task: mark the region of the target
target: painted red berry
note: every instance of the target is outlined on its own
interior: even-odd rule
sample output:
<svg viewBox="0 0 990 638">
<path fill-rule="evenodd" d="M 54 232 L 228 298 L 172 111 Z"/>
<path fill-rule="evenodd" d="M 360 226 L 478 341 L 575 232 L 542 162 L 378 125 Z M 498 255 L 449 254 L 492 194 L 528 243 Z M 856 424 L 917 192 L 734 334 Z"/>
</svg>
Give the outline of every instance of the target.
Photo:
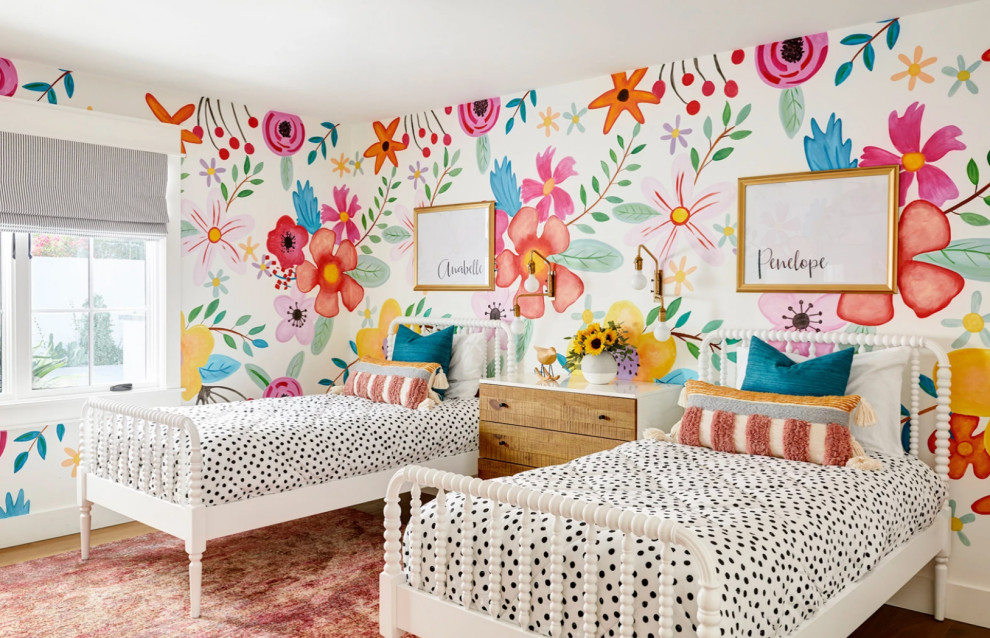
<svg viewBox="0 0 990 638">
<path fill-rule="evenodd" d="M 743 62 L 745 58 L 745 54 L 744 50 L 740 49 L 735 49 L 731 55 L 731 59 L 732 63 L 737 65 Z"/>
<path fill-rule="evenodd" d="M 404 145 L 408 146 L 410 138 L 409 134 L 407 133 L 403 133 L 402 140 L 402 141 Z"/>
<path fill-rule="evenodd" d="M 244 150 L 246 154 L 251 155 L 253 154 L 255 150 L 254 146 L 250 143 L 246 143 L 244 146 Z"/>
<path fill-rule="evenodd" d="M 444 109 L 445 113 L 449 115 L 452 111 L 452 106 L 446 106 Z"/>
<path fill-rule="evenodd" d="M 436 144 L 438 140 L 439 139 L 437 134 L 436 133 L 432 133 L 430 138 L 431 142 L 431 144 Z"/>
<path fill-rule="evenodd" d="M 983 61 L 990 62 L 990 49 L 988 49 L 982 54 L 981 58 Z"/>
<path fill-rule="evenodd" d="M 689 115 L 696 115 L 700 110 L 700 104 L 697 100 L 693 100 L 687 104 L 686 110 Z"/>
<path fill-rule="evenodd" d="M 711 80 L 707 80 L 703 83 L 701 91 L 704 96 L 711 96 L 715 91 L 715 84 Z"/>
<path fill-rule="evenodd" d="M 192 133 L 197 137 L 201 139 L 204 133 L 204 128 L 203 130 L 202 126 L 197 125 L 192 129 Z"/>
<path fill-rule="evenodd" d="M 224 135 L 224 131 L 222 127 L 218 126 L 217 126 L 214 131 L 215 136 L 219 137 L 223 137 Z"/>
<path fill-rule="evenodd" d="M 223 148 L 219 150 L 219 156 L 221 160 L 226 160 L 230 157 L 230 153 L 228 149 L 224 148 Z"/>
<path fill-rule="evenodd" d="M 256 128 L 259 124 L 259 120 L 255 117 L 253 116 L 248 119 L 248 125 L 252 128 Z"/>
<path fill-rule="evenodd" d="M 733 80 L 729 80 L 725 85 L 724 90 L 725 95 L 730 98 L 735 98 L 738 94 L 738 87 L 737 83 Z"/>
<path fill-rule="evenodd" d="M 442 140 L 444 145 L 447 146 L 451 145 L 452 140 L 452 136 L 448 133 L 443 136 Z"/>
<path fill-rule="evenodd" d="M 424 158 L 429 158 L 431 154 L 431 150 L 428 146 L 422 148 L 422 154 Z"/>
<path fill-rule="evenodd" d="M 693 84 L 695 77 L 692 73 L 684 73 L 681 79 L 683 86 L 689 86 Z"/>
<path fill-rule="evenodd" d="M 237 150 L 240 146 L 240 142 L 237 137 L 232 137 L 230 138 L 229 139 L 229 144 L 231 148 L 232 149 Z"/>
<path fill-rule="evenodd" d="M 652 85 L 652 93 L 659 101 L 664 96 L 666 86 L 664 81 L 659 79 Z"/>
<path fill-rule="evenodd" d="M 426 135 L 426 129 L 422 127 L 418 130 L 418 136 L 423 139 Z"/>
</svg>

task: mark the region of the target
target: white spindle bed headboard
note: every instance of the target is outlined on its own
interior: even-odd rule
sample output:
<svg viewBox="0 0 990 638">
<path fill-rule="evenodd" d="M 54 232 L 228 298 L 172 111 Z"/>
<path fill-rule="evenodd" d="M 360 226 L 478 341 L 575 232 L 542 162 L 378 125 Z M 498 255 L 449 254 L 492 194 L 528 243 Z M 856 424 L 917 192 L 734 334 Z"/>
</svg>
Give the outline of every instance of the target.
<svg viewBox="0 0 990 638">
<path fill-rule="evenodd" d="M 494 330 L 493 347 L 488 348 L 485 370 L 489 369 L 489 364 L 494 364 L 494 377 L 502 376 L 502 360 L 500 356 L 502 344 L 506 344 L 505 371 L 509 377 L 514 376 L 516 372 L 515 345 L 515 335 L 510 332 L 506 323 L 498 320 L 488 320 L 460 317 L 416 317 L 398 317 L 391 322 L 388 335 L 388 351 L 390 359 L 393 351 L 395 335 L 400 325 L 439 328 L 446 328 L 450 326 L 456 326 L 458 332 L 468 330 L 479 332 L 489 330 Z"/>
<path fill-rule="evenodd" d="M 919 456 L 920 393 L 921 355 L 926 351 L 932 353 L 938 365 L 936 376 L 937 392 L 935 414 L 936 439 L 934 468 L 944 482 L 948 482 L 950 398 L 951 378 L 950 363 L 946 352 L 939 344 L 928 338 L 914 335 L 878 335 L 838 332 L 802 332 L 744 329 L 721 329 L 707 335 L 701 343 L 702 354 L 699 358 L 699 377 L 704 381 L 721 385 L 731 385 L 729 377 L 728 353 L 737 351 L 741 348 L 748 348 L 753 336 L 768 342 L 785 342 L 785 352 L 793 352 L 795 343 L 809 343 L 809 356 L 815 357 L 818 344 L 833 344 L 859 348 L 868 347 L 872 349 L 903 347 L 910 347 L 910 377 L 911 381 L 909 406 L 910 454 Z M 722 348 L 721 364 L 717 371 L 713 370 L 709 357 L 703 356 L 717 344 Z"/>
</svg>

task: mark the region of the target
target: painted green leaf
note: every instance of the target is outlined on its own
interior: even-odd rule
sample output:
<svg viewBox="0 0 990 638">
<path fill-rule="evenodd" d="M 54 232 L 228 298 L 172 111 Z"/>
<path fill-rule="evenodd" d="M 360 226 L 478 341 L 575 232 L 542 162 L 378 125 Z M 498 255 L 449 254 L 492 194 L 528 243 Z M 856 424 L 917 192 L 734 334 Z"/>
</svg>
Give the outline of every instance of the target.
<svg viewBox="0 0 990 638">
<path fill-rule="evenodd" d="M 244 364 L 244 368 L 252 382 L 254 382 L 260 389 L 264 390 L 271 384 L 271 379 L 264 370 L 257 365 L 252 363 Z"/>
<path fill-rule="evenodd" d="M 624 201 L 621 197 L 614 195 L 609 195 L 604 198 L 608 203 L 615 204 L 620 204 Z"/>
<path fill-rule="evenodd" d="M 594 192 L 600 194 L 600 185 L 599 181 L 597 177 L 592 177 L 592 188 Z"/>
<path fill-rule="evenodd" d="M 739 140 L 743 139 L 751 134 L 751 130 L 737 130 L 739 131 L 734 131 L 729 135 L 730 139 L 735 140 Z"/>
<path fill-rule="evenodd" d="M 700 350 L 697 344 L 690 342 L 686 342 L 686 346 L 691 355 L 695 358 L 699 358 Z"/>
<path fill-rule="evenodd" d="M 412 233 L 406 228 L 402 226 L 389 226 L 382 232 L 382 236 L 387 243 L 394 244 L 400 243 L 412 237 Z"/>
<path fill-rule="evenodd" d="M 505 128 L 505 132 L 506 134 L 510 133 L 513 127 L 514 123 L 514 118 L 509 118 L 506 122 Z"/>
<path fill-rule="evenodd" d="M 835 78 L 835 85 L 837 86 L 842 84 L 850 75 L 853 69 L 853 64 L 851 61 L 847 61 L 838 67 Z"/>
<path fill-rule="evenodd" d="M 960 217 L 965 223 L 975 226 L 985 226 L 990 225 L 990 219 L 982 215 L 967 212 L 961 214 Z"/>
<path fill-rule="evenodd" d="M 640 169 L 642 165 L 638 164 L 629 164 L 625 166 L 624 170 L 632 172 Z"/>
<path fill-rule="evenodd" d="M 186 220 L 181 220 L 180 229 L 180 233 L 182 237 L 185 237 L 197 234 L 199 232 L 197 228 L 190 222 Z"/>
<path fill-rule="evenodd" d="M 873 70 L 875 59 L 875 50 L 871 42 L 864 47 L 863 54 L 863 61 L 865 66 L 869 71 Z"/>
<path fill-rule="evenodd" d="M 696 173 L 699 169 L 700 161 L 700 157 L 698 152 L 696 148 L 692 148 L 690 154 L 691 163 L 694 170 Z"/>
<path fill-rule="evenodd" d="M 640 152 L 645 149 L 646 145 L 647 144 L 640 144 L 632 149 L 629 154 L 633 155 L 637 154 Z"/>
<path fill-rule="evenodd" d="M 856 46 L 861 45 L 871 40 L 870 34 L 860 33 L 858 34 L 851 34 L 841 39 L 841 44 L 845 45 Z"/>
<path fill-rule="evenodd" d="M 610 178 L 610 170 L 607 164 L 604 160 L 601 160 L 600 163 L 601 167 L 606 178 Z"/>
<path fill-rule="evenodd" d="M 242 315 L 235 323 L 235 327 L 237 327 L 241 326 L 245 324 L 250 320 L 251 316 L 251 315 L 247 314 L 246 315 Z"/>
<path fill-rule="evenodd" d="M 304 352 L 300 351 L 291 359 L 286 371 L 286 377 L 299 378 L 302 368 L 304 360 Z"/>
<path fill-rule="evenodd" d="M 706 138 L 710 140 L 713 134 L 713 124 L 710 116 L 707 116 L 704 122 L 703 128 L 703 132 Z"/>
<path fill-rule="evenodd" d="M 673 318 L 677 313 L 681 304 L 682 298 L 678 297 L 671 302 L 667 307 L 667 319 L 669 320 Z"/>
<path fill-rule="evenodd" d="M 449 190 L 452 186 L 452 182 L 447 182 L 441 186 L 438 190 L 438 195 L 442 194 Z"/>
<path fill-rule="evenodd" d="M 702 328 L 702 332 L 706 333 L 714 331 L 719 329 L 725 321 L 718 319 L 716 320 L 712 320 L 705 324 L 706 325 Z"/>
<path fill-rule="evenodd" d="M 550 256 L 550 260 L 575 271 L 604 273 L 613 271 L 621 267 L 624 259 L 621 253 L 613 246 L 597 239 L 581 239 L 572 240 L 565 252 Z"/>
<path fill-rule="evenodd" d="M 381 243 L 382 239 L 377 235 L 369 235 L 367 238 L 373 243 L 378 244 L 376 243 Z"/>
<path fill-rule="evenodd" d="M 723 125 L 727 127 L 731 118 L 731 107 L 729 102 L 727 101 L 723 109 L 722 118 Z"/>
<path fill-rule="evenodd" d="M 592 216 L 595 221 L 602 222 L 606 222 L 609 220 L 609 216 L 607 214 L 599 212 L 592 212 Z"/>
<path fill-rule="evenodd" d="M 281 157 L 280 166 L 280 173 L 281 183 L 284 190 L 288 191 L 292 188 L 293 174 L 293 165 L 291 156 Z"/>
<path fill-rule="evenodd" d="M 220 186 L 222 197 L 226 200 L 229 198 L 228 189 L 225 183 L 221 182 Z"/>
<path fill-rule="evenodd" d="M 187 322 L 191 324 L 198 316 L 203 309 L 203 305 L 201 305 L 196 307 L 190 311 L 187 318 Z"/>
<path fill-rule="evenodd" d="M 213 323 L 214 326 L 220 324 L 218 323 L 222 322 L 226 315 L 226 310 L 225 310 L 218 313 L 217 314 L 214 318 Z"/>
<path fill-rule="evenodd" d="M 517 362 L 523 361 L 529 349 L 529 347 L 533 337 L 533 320 L 524 319 L 524 330 L 522 334 L 516 336 L 515 357 Z"/>
<path fill-rule="evenodd" d="M 716 151 L 713 155 L 713 161 L 720 161 L 726 159 L 733 152 L 734 148 L 732 147 L 727 147 Z"/>
<path fill-rule="evenodd" d="M 968 279 L 980 281 L 990 281 L 990 239 L 982 238 L 970 238 L 952 241 L 944 250 L 926 253 L 915 257 L 915 261 L 934 264 L 955 272 Z"/>
<path fill-rule="evenodd" d="M 900 32 L 900 28 L 899 19 L 895 19 L 890 24 L 888 28 L 886 38 L 888 49 L 893 49 L 898 39 Z"/>
<path fill-rule="evenodd" d="M 239 175 L 238 171 L 238 167 L 235 163 L 232 167 L 231 174 L 231 178 L 233 182 L 237 182 Z"/>
<path fill-rule="evenodd" d="M 595 233 L 594 229 L 590 226 L 582 223 L 578 223 L 573 226 L 585 234 L 593 234 Z"/>
<path fill-rule="evenodd" d="M 585 188 L 584 185 L 581 185 L 579 194 L 582 205 L 586 206 L 587 204 L 587 193 Z"/>
<path fill-rule="evenodd" d="M 207 307 L 206 311 L 203 317 L 204 320 L 212 316 L 219 306 L 220 299 L 214 299 Z"/>
<path fill-rule="evenodd" d="M 312 355 L 320 355 L 325 348 L 333 332 L 334 320 L 331 318 L 320 316 L 317 320 L 314 329 L 314 337 L 310 348 Z"/>
<path fill-rule="evenodd" d="M 645 322 L 644 326 L 649 326 L 654 323 L 658 319 L 659 315 L 660 307 L 656 306 L 648 313 Z"/>
<path fill-rule="evenodd" d="M 36 92 L 47 92 L 51 87 L 50 83 L 40 82 L 33 82 L 23 85 L 24 89 Z"/>
<path fill-rule="evenodd" d="M 368 255 L 359 256 L 356 268 L 347 273 L 365 288 L 372 288 L 381 286 L 390 278 L 390 267 L 385 262 L 378 258 Z"/>
<path fill-rule="evenodd" d="M 64 424 L 60 423 L 56 427 L 56 432 L 58 440 L 61 441 L 63 440 L 66 428 Z"/>
<path fill-rule="evenodd" d="M 613 216 L 617 219 L 626 223 L 635 224 L 641 223 L 651 218 L 660 216 L 662 214 L 655 209 L 645 204 L 637 203 L 624 203 L 613 208 Z"/>
<path fill-rule="evenodd" d="M 625 148 L 625 143 L 623 138 L 621 135 L 617 135 L 616 137 L 618 145 L 621 148 Z"/>
<path fill-rule="evenodd" d="M 366 245 L 363 245 L 360 247 L 362 252 L 366 255 L 370 255 L 372 253 L 372 249 Z"/>
<path fill-rule="evenodd" d="M 967 165 L 967 176 L 969 180 L 974 186 L 978 186 L 979 182 L 979 169 L 974 159 L 970 159 Z"/>
<path fill-rule="evenodd" d="M 18 454 L 15 458 L 13 468 L 13 472 L 16 473 L 22 469 L 26 462 L 28 458 L 28 453 L 29 452 L 25 451 Z"/>
<path fill-rule="evenodd" d="M 242 350 L 245 354 L 249 356 L 253 356 L 253 351 L 251 347 L 250 346 L 249 342 L 245 341 L 243 342 L 242 343 Z"/>
<path fill-rule="evenodd" d="M 424 188 L 425 194 L 427 199 L 432 199 L 432 192 L 431 188 L 429 184 L 424 184 Z"/>
<path fill-rule="evenodd" d="M 223 334 L 223 338 L 227 346 L 233 349 L 237 349 L 236 343 L 233 337 L 229 334 Z"/>
<path fill-rule="evenodd" d="M 264 330 L 265 326 L 263 323 L 262 325 L 258 326 L 255 327 L 249 330 L 248 334 L 252 336 L 260 333 Z"/>
<path fill-rule="evenodd" d="M 34 440 L 40 435 L 40 431 L 34 430 L 36 431 L 30 431 L 26 433 L 20 435 L 13 440 L 16 442 L 29 442 Z"/>
<path fill-rule="evenodd" d="M 749 115 L 751 110 L 751 104 L 747 104 L 741 108 L 736 117 L 735 124 L 737 126 L 741 124 Z"/>
<path fill-rule="evenodd" d="M 686 324 L 689 319 L 691 315 L 691 311 L 688 311 L 679 317 L 675 323 L 672 329 L 677 329 L 681 327 Z"/>
<path fill-rule="evenodd" d="M 802 125 L 805 109 L 803 92 L 800 86 L 785 89 L 781 92 L 779 104 L 779 113 L 780 119 L 785 131 L 789 138 L 793 138 L 797 133 Z"/>
</svg>

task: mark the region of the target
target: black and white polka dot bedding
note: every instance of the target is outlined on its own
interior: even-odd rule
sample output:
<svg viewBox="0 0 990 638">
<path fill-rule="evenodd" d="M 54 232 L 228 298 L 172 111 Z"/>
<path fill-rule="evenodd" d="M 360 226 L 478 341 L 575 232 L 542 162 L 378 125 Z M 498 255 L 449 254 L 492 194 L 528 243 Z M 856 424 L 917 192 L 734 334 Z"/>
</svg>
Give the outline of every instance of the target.
<svg viewBox="0 0 990 638">
<path fill-rule="evenodd" d="M 822 466 L 767 457 L 730 454 L 666 442 L 636 441 L 562 465 L 538 469 L 499 480 L 577 499 L 622 507 L 679 521 L 695 531 L 712 548 L 723 587 L 722 634 L 728 636 L 786 636 L 840 590 L 866 574 L 889 552 L 933 523 L 947 492 L 933 470 L 914 457 L 878 455 L 885 467 L 879 472 Z M 565 524 L 563 636 L 578 636 L 582 627 L 585 526 L 569 521 Z M 638 539 L 636 560 L 635 635 L 642 638 L 658 635 L 659 545 Z M 597 538 L 599 561 L 599 636 L 618 636 L 619 566 L 622 549 L 622 534 L 599 531 Z M 549 554 L 552 518 L 534 515 L 530 522 L 533 542 L 533 607 L 530 630 L 549 636 Z M 502 619 L 517 622 L 517 580 L 521 510 L 502 508 Z M 676 598 L 674 608 L 675 632 L 695 635 L 697 576 L 688 551 L 672 547 Z M 471 507 L 474 544 L 474 608 L 488 611 L 489 500 L 477 500 Z M 461 601 L 460 544 L 464 497 L 451 493 L 448 497 L 448 545 L 447 598 Z M 423 506 L 423 590 L 433 591 L 436 501 Z M 410 532 L 407 528 L 404 546 L 407 573 Z"/>
<path fill-rule="evenodd" d="M 358 397 L 314 395 L 165 409 L 191 418 L 198 425 L 203 458 L 204 505 L 212 506 L 399 467 L 478 450 L 478 399 L 452 399 L 429 411 L 412 410 L 399 406 L 376 403 Z"/>
</svg>

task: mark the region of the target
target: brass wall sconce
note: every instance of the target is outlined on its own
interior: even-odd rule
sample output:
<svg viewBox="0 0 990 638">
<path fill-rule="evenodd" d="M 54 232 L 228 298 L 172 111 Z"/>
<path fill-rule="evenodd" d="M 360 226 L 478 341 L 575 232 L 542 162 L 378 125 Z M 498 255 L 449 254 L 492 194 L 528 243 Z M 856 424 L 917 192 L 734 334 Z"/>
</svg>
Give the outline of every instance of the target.
<svg viewBox="0 0 990 638">
<path fill-rule="evenodd" d="M 521 312 L 518 299 L 522 297 L 535 296 L 544 296 L 553 300 L 556 293 L 556 279 L 555 264 L 549 260 L 537 250 L 531 250 L 530 255 L 530 260 L 528 264 L 529 273 L 523 281 L 523 288 L 527 292 L 517 295 L 513 311 L 515 317 L 511 325 L 511 329 L 514 334 L 522 334 L 526 328 L 521 316 Z M 534 257 L 537 256 L 548 264 L 546 290 L 541 290 L 540 281 L 535 277 L 536 267 Z"/>
<path fill-rule="evenodd" d="M 648 282 L 643 272 L 643 259 L 642 255 L 644 251 L 653 259 L 655 266 L 653 277 L 653 297 L 660 305 L 658 321 L 653 330 L 654 337 L 661 342 L 671 338 L 671 330 L 666 323 L 666 311 L 662 288 L 663 272 L 658 259 L 648 248 L 641 244 L 637 247 L 637 255 L 634 261 L 635 272 L 631 284 L 634 290 L 641 290 L 645 288 Z"/>
</svg>

